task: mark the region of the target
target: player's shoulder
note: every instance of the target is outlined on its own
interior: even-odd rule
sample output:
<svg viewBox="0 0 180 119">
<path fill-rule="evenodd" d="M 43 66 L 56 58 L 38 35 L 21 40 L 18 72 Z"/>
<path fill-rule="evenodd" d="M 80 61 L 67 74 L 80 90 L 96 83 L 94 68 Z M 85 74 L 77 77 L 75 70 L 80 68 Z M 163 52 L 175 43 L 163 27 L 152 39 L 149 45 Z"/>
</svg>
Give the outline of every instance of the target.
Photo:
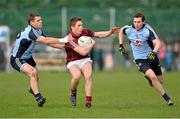
<svg viewBox="0 0 180 119">
<path fill-rule="evenodd" d="M 145 25 L 145 29 L 146 27 L 151 35 L 152 33 L 157 39 L 158 37 L 158 36 L 155 31 L 150 25 L 146 23 Z"/>
<path fill-rule="evenodd" d="M 122 31 L 123 29 L 132 28 L 132 25 L 123 25 L 125 26 L 121 27 Z"/>
<path fill-rule="evenodd" d="M 146 28 L 153 31 L 153 28 L 151 27 L 152 26 L 146 23 L 145 24 L 145 28 Z"/>
<path fill-rule="evenodd" d="M 92 31 L 92 30 L 88 28 L 84 28 L 82 31 L 82 35 L 87 36 L 93 36 L 94 35 L 94 31 Z"/>
<path fill-rule="evenodd" d="M 121 27 L 121 32 L 122 30 L 125 35 L 131 31 L 132 31 L 133 28 L 132 25 L 123 25 L 125 26 Z"/>
<path fill-rule="evenodd" d="M 31 30 L 31 27 L 29 25 L 25 27 L 24 30 L 23 30 L 20 32 L 18 34 L 16 39 L 28 37 L 29 34 Z"/>
<path fill-rule="evenodd" d="M 29 26 L 25 27 L 24 31 L 21 32 L 28 35 L 33 33 L 34 35 L 36 31 L 37 32 L 35 28 L 34 29 L 31 25 L 27 25 Z"/>
<path fill-rule="evenodd" d="M 25 27 L 24 31 L 21 31 L 21 33 L 29 33 L 31 30 L 32 29 L 30 25 L 29 25 Z"/>
<path fill-rule="evenodd" d="M 92 30 L 88 28 L 84 28 L 82 32 L 92 32 Z"/>
</svg>

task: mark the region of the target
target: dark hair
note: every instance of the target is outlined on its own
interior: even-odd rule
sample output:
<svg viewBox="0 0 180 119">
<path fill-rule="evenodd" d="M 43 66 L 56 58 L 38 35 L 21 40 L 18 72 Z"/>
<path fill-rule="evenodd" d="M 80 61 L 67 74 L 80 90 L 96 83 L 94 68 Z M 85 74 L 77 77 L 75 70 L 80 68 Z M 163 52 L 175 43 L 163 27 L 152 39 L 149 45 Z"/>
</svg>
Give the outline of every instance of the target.
<svg viewBox="0 0 180 119">
<path fill-rule="evenodd" d="M 76 26 L 74 25 L 78 22 L 76 21 L 82 21 L 82 18 L 80 17 L 72 17 L 70 21 L 70 29 L 71 31 L 71 26 Z"/>
<path fill-rule="evenodd" d="M 138 14 L 134 15 L 134 18 L 142 17 L 141 18 L 143 22 L 145 21 L 145 17 L 143 13 L 136 13 Z"/>
<path fill-rule="evenodd" d="M 38 13 L 30 13 L 28 19 L 28 23 L 30 26 L 30 22 L 33 21 L 36 16 L 40 16 L 40 14 Z"/>
</svg>

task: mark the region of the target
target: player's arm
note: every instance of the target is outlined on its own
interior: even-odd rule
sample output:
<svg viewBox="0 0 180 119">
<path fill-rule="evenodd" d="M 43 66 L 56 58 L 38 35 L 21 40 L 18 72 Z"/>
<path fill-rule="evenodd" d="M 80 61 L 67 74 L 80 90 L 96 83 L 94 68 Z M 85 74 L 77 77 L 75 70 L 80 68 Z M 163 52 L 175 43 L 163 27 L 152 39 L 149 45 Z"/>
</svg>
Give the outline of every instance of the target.
<svg viewBox="0 0 180 119">
<path fill-rule="evenodd" d="M 38 37 L 36 41 L 42 43 L 43 43 L 54 48 L 61 49 L 65 50 L 64 49 L 64 43 L 71 42 L 72 40 L 73 39 L 71 35 L 69 35 L 64 38 L 58 38 L 60 39 L 50 37 L 46 37 L 42 36 Z"/>
<path fill-rule="evenodd" d="M 154 48 L 147 56 L 147 58 L 149 61 L 153 61 L 155 59 L 155 55 L 156 55 L 161 46 L 161 44 L 160 40 L 154 30 L 149 26 L 147 27 L 151 28 L 149 30 L 149 35 L 150 33 L 149 37 L 150 41 L 151 39 L 154 47 Z"/>
<path fill-rule="evenodd" d="M 66 36 L 65 38 L 61 38 L 57 39 L 59 38 L 55 38 L 49 37 L 39 36 L 36 41 L 47 45 L 54 44 L 59 44 L 59 43 L 63 44 L 69 42 L 70 38 L 69 40 L 69 37 Z"/>
<path fill-rule="evenodd" d="M 123 44 L 125 35 L 124 34 L 122 28 L 119 32 L 119 50 L 120 54 L 124 55 L 125 54 L 125 50 Z"/>
<path fill-rule="evenodd" d="M 120 30 L 119 33 L 119 44 L 123 44 L 125 36 L 122 30 Z"/>
<path fill-rule="evenodd" d="M 152 41 L 154 46 L 154 48 L 149 54 L 148 52 L 147 58 L 149 61 L 153 61 L 155 59 L 155 55 L 156 55 L 161 46 L 161 43 L 159 39 L 157 38 Z"/>
<path fill-rule="evenodd" d="M 153 52 L 157 53 L 159 50 L 161 46 L 161 42 L 160 39 L 156 38 L 158 39 L 155 39 L 152 41 L 154 46 Z"/>
<path fill-rule="evenodd" d="M 154 30 L 150 25 L 146 24 L 147 29 L 148 27 L 149 33 L 149 38 L 147 39 L 149 39 L 153 42 L 154 48 L 152 52 L 157 53 L 161 46 L 161 44 L 160 40 L 158 36 Z"/>
<path fill-rule="evenodd" d="M 65 44 L 49 44 L 48 46 L 59 49 L 65 50 L 64 45 Z"/>
<path fill-rule="evenodd" d="M 73 38 L 71 34 L 70 34 L 64 38 L 58 39 L 62 41 L 58 41 L 61 42 L 68 41 L 69 43 L 73 43 Z M 65 50 L 64 45 L 65 44 L 61 44 L 57 43 L 59 44 L 47 44 L 50 46 L 54 48 L 61 49 Z"/>
<path fill-rule="evenodd" d="M 94 37 L 101 38 L 107 37 L 115 33 L 119 32 L 119 28 L 118 27 L 114 27 L 110 29 L 111 30 L 105 31 L 95 32 L 94 35 Z"/>
<path fill-rule="evenodd" d="M 71 45 L 75 46 L 74 47 L 74 51 L 75 51 L 81 55 L 84 56 L 88 54 L 91 50 L 94 45 L 95 45 L 95 41 L 93 39 L 92 42 L 87 45 L 86 47 L 82 47 L 73 42 L 73 44 L 71 41 Z"/>
</svg>

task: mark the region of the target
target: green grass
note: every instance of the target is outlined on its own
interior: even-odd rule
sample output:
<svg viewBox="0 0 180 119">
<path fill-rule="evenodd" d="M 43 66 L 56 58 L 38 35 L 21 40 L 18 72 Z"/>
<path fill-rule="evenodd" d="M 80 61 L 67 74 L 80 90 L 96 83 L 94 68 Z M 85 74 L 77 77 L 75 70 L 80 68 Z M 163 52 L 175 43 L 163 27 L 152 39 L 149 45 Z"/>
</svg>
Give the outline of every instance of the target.
<svg viewBox="0 0 180 119">
<path fill-rule="evenodd" d="M 45 117 L 49 118 L 50 117 L 54 118 L 59 117 L 74 117 L 78 118 L 83 117 L 99 117 L 103 118 L 114 117 L 134 117 L 138 118 L 143 117 L 163 117 L 167 118 L 172 117 L 180 117 L 180 78 L 179 76 L 180 72 L 165 73 L 164 78 L 165 76 L 164 86 L 167 91 L 173 99 L 176 104 L 172 107 L 168 107 L 167 105 L 161 97 L 153 88 L 149 86 L 148 82 L 144 79 L 142 74 L 138 72 L 134 71 L 125 72 L 123 71 L 115 71 L 111 72 L 94 72 L 93 79 L 93 94 L 92 109 L 86 109 L 85 106 L 84 80 L 82 78 L 78 90 L 78 103 L 76 107 L 72 107 L 69 102 L 70 86 L 70 74 L 67 72 L 40 72 L 40 80 L 41 91 L 43 95 L 47 98 L 47 102 L 43 108 L 38 108 L 36 104 L 34 99 L 27 91 L 29 85 L 29 81 L 28 77 L 23 74 L 17 73 L 0 73 L 0 118 L 13 118 L 11 117 L 19 118 L 26 117 L 30 118 L 37 117 Z"/>
</svg>

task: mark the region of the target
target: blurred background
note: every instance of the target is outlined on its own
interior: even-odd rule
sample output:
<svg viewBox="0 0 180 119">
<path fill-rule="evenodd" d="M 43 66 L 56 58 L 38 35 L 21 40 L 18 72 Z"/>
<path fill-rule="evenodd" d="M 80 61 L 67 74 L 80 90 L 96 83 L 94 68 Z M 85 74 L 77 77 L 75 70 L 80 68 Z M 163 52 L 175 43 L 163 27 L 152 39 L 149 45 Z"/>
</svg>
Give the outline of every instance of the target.
<svg viewBox="0 0 180 119">
<path fill-rule="evenodd" d="M 158 54 L 162 65 L 163 71 L 173 71 L 180 70 L 180 4 L 180 0 L 27 0 L 1 0 L 0 3 L 0 71 L 11 71 L 11 67 L 9 65 L 9 56 L 15 40 L 17 33 L 23 30 L 27 25 L 27 18 L 30 12 L 36 12 L 40 13 L 43 19 L 44 30 L 47 36 L 56 37 L 64 37 L 68 34 L 69 30 L 69 24 L 70 18 L 75 16 L 79 16 L 83 18 L 84 26 L 85 28 L 89 28 L 94 31 L 101 31 L 108 30 L 112 27 L 116 26 L 121 27 L 125 25 L 131 25 L 132 23 L 133 17 L 137 12 L 141 12 L 145 14 L 146 18 L 146 23 L 150 24 L 154 29 L 158 35 L 162 42 L 162 46 Z M 135 66 L 132 59 L 132 54 L 128 42 L 125 46 L 127 53 L 125 57 L 120 56 L 118 52 L 118 33 L 112 36 L 104 39 L 97 39 L 97 42 L 91 53 L 91 56 L 94 62 L 94 70 L 105 71 L 112 71 L 117 68 L 120 68 L 126 71 L 133 69 Z M 37 44 L 34 52 L 34 56 L 38 66 L 40 70 L 50 70 L 57 71 L 66 70 L 65 59 L 66 55 L 64 51 L 59 50 L 51 48 L 45 45 Z"/>
</svg>

